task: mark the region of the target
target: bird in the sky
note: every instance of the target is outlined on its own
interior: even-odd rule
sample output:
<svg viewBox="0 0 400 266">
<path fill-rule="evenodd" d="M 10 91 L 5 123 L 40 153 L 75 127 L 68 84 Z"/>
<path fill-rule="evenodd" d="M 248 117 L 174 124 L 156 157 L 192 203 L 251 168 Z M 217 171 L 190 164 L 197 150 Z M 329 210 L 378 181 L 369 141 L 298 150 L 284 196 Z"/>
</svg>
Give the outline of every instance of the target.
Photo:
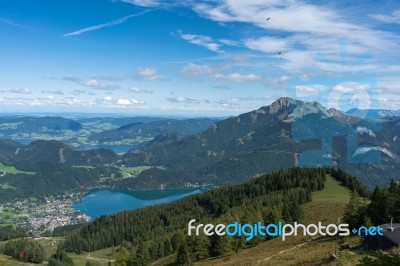
<svg viewBox="0 0 400 266">
<path fill-rule="evenodd" d="M 270 17 L 265 20 L 268 21 L 271 19 L 271 18 Z"/>
<path fill-rule="evenodd" d="M 285 53 L 283 51 L 279 51 L 278 53 L 277 51 L 277 55 L 281 58 L 283 57 L 281 56 Z"/>
</svg>

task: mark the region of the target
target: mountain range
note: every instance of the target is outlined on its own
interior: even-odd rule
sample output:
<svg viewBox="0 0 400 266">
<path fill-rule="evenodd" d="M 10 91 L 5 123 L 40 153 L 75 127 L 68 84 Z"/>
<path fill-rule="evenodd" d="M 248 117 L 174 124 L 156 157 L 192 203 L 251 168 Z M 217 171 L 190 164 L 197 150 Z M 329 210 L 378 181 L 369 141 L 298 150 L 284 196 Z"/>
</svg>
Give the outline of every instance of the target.
<svg viewBox="0 0 400 266">
<path fill-rule="evenodd" d="M 377 185 L 387 186 L 391 179 L 399 180 L 400 158 L 400 146 L 398 137 L 400 133 L 400 118 L 370 119 L 360 119 L 334 109 L 327 109 L 316 102 L 306 102 L 283 97 L 269 105 L 253 111 L 219 121 L 203 120 L 172 122 L 168 120 L 154 121 L 144 124 L 137 122 L 106 131 L 103 135 L 113 136 L 118 139 L 119 134 L 135 134 L 146 126 L 154 137 L 146 145 L 139 149 L 133 149 L 123 155 L 118 155 L 108 149 L 76 150 L 71 146 L 55 140 L 38 140 L 26 145 L 10 140 L 0 140 L 0 162 L 24 171 L 37 173 L 33 176 L 29 174 L 29 179 L 36 179 L 31 188 L 26 187 L 27 174 L 13 174 L 9 173 L 1 180 L 0 185 L 7 181 L 7 187 L 15 187 L 20 195 L 42 195 L 58 193 L 69 190 L 108 185 L 113 188 L 137 190 L 164 187 L 183 187 L 212 184 L 221 185 L 238 183 L 260 175 L 291 167 L 332 167 L 344 170 L 360 179 L 369 189 Z M 122 178 L 120 168 L 146 166 L 144 170 L 130 178 Z M 185 122 L 190 125 L 188 131 L 180 131 L 188 135 L 167 132 L 176 130 L 175 125 L 183 130 Z M 5 190 L 3 196 L 9 199 L 17 194 L 12 190 Z M 114 176 L 105 183 L 103 177 Z M 53 187 L 55 181 L 58 185 Z"/>
<path fill-rule="evenodd" d="M 328 110 L 316 102 L 305 102 L 288 98 L 280 98 L 268 106 L 214 123 L 203 132 L 185 137 L 178 141 L 156 146 L 146 149 L 132 150 L 123 156 L 122 163 L 131 166 L 145 165 L 152 166 L 162 166 L 162 169 L 150 169 L 142 173 L 135 179 L 121 181 L 123 186 L 146 188 L 159 184 L 181 186 L 186 182 L 204 184 L 208 183 L 219 184 L 235 183 L 262 174 L 294 166 L 309 166 L 313 167 L 324 166 L 341 168 L 361 179 L 367 186 L 386 185 L 392 179 L 399 180 L 399 157 L 400 147 L 398 138 L 400 126 L 400 119 L 366 120 L 350 116 L 340 111 L 333 109 Z M 153 182 L 148 182 L 150 177 Z"/>
<path fill-rule="evenodd" d="M 396 117 L 400 117 L 400 110 L 377 109 L 359 109 L 355 108 L 347 111 L 346 114 L 350 115 L 351 116 L 355 116 L 361 118 L 370 119 L 387 118 Z"/>
<path fill-rule="evenodd" d="M 208 118 L 178 119 L 173 119 L 154 117 L 101 117 L 70 119 L 60 117 L 44 116 L 46 117 L 24 116 L 5 116 L 0 118 L 0 138 L 9 138 L 26 144 L 36 140 L 58 140 L 75 147 L 99 145 L 125 145 L 140 146 L 151 141 L 157 136 L 161 134 L 171 134 L 188 135 L 197 133 L 204 130 L 211 124 L 219 120 Z"/>
</svg>

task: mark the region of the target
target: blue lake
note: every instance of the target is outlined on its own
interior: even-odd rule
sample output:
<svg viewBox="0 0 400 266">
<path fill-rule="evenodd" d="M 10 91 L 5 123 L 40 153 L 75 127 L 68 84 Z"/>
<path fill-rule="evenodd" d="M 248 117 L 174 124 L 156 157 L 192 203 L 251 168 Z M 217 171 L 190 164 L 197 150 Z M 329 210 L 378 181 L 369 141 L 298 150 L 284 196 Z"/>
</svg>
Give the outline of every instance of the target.
<svg viewBox="0 0 400 266">
<path fill-rule="evenodd" d="M 109 215 L 126 210 L 134 209 L 142 207 L 167 203 L 189 195 L 195 194 L 207 191 L 207 188 L 194 188 L 192 189 L 169 189 L 159 190 L 137 191 L 132 192 L 119 190 L 96 189 L 89 192 L 79 201 L 73 204 L 74 209 L 85 214 L 93 219 L 102 215 Z"/>
</svg>

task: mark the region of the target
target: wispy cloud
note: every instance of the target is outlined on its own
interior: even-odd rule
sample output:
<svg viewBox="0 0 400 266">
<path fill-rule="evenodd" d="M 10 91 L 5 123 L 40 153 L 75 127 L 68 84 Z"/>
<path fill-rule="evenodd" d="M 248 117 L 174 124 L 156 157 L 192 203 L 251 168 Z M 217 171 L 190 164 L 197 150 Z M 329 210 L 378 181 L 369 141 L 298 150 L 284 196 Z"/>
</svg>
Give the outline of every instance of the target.
<svg viewBox="0 0 400 266">
<path fill-rule="evenodd" d="M 393 23 L 400 24 L 400 9 L 395 11 L 390 15 L 376 14 L 371 14 L 370 17 L 379 21 L 386 23 Z"/>
<path fill-rule="evenodd" d="M 210 1 L 192 3 L 192 8 L 201 16 L 219 23 L 248 23 L 259 29 L 267 30 L 270 34 L 263 36 L 247 36 L 241 40 L 243 45 L 250 50 L 259 51 L 276 57 L 276 52 L 285 51 L 286 55 L 281 62 L 282 68 L 290 71 L 307 67 L 315 67 L 315 63 L 309 59 L 315 57 L 316 51 L 331 55 L 337 48 L 338 39 L 347 39 L 347 59 L 354 57 L 368 50 L 383 51 L 399 49 L 399 36 L 393 32 L 373 29 L 362 23 L 356 23 L 353 17 L 330 6 L 315 4 L 310 1 L 272 0 L 265 1 L 255 0 L 240 1 L 222 0 L 208 0 Z M 400 14 L 398 10 L 388 15 L 370 15 L 374 18 L 387 23 L 398 23 L 400 19 Z M 265 17 L 271 17 L 271 21 L 267 23 Z M 273 33 L 279 31 L 279 35 Z"/>
<path fill-rule="evenodd" d="M 81 90 L 75 89 L 77 90 L 73 90 L 71 93 L 71 94 L 76 95 L 78 96 L 82 94 L 86 94 L 87 92 L 85 90 Z"/>
<path fill-rule="evenodd" d="M 296 94 L 299 97 L 307 97 L 315 95 L 319 95 L 325 88 L 324 86 L 316 84 L 311 84 L 313 85 L 303 85 L 295 86 Z"/>
<path fill-rule="evenodd" d="M 198 100 L 189 98 L 180 96 L 176 96 L 178 97 L 173 97 L 167 98 L 167 101 L 171 103 L 176 103 L 193 104 L 198 104 L 201 102 Z"/>
<path fill-rule="evenodd" d="M 215 74 L 211 76 L 211 79 L 220 81 L 239 82 L 254 82 L 259 81 L 263 78 L 259 75 L 255 74 L 244 74 L 236 73 L 232 73 L 227 75 L 223 74 Z"/>
<path fill-rule="evenodd" d="M 84 87 L 96 89 L 101 90 L 115 90 L 120 88 L 121 87 L 117 84 L 101 84 L 103 83 L 98 80 L 99 79 L 93 78 L 86 80 L 76 77 L 64 77 L 63 80 L 70 81 L 75 83 L 79 85 Z"/>
<path fill-rule="evenodd" d="M 180 74 L 186 78 L 192 79 L 196 79 L 202 76 L 207 74 L 208 75 L 219 73 L 221 70 L 225 68 L 225 66 L 217 66 L 219 67 L 214 66 L 210 66 L 206 64 L 201 64 L 203 65 L 198 64 L 190 63 L 183 66 L 180 71 Z"/>
<path fill-rule="evenodd" d="M 165 80 L 166 78 L 159 76 L 156 68 L 148 67 L 140 67 L 137 71 L 137 72 L 134 78 L 138 79 L 139 80 L 153 81 L 160 80 Z"/>
<path fill-rule="evenodd" d="M 136 93 L 138 93 L 151 94 L 155 91 L 151 90 L 141 89 L 137 87 L 133 87 L 130 90 L 131 92 Z"/>
<path fill-rule="evenodd" d="M 161 4 L 160 1 L 154 0 L 119 0 L 122 2 L 133 4 L 137 6 L 148 7 L 156 7 L 160 5 Z"/>
<path fill-rule="evenodd" d="M 23 25 L 16 22 L 15 21 L 0 17 L 0 23 L 6 24 L 10 26 L 16 27 L 24 29 L 31 29 L 27 26 Z"/>
<path fill-rule="evenodd" d="M 144 103 L 145 102 L 135 99 L 134 99 L 121 98 L 119 99 L 115 102 L 116 105 L 121 106 L 126 106 L 143 105 Z"/>
<path fill-rule="evenodd" d="M 273 86 L 279 86 L 283 85 L 289 80 L 291 79 L 288 76 L 284 75 L 282 76 L 268 81 L 268 85 Z"/>
<path fill-rule="evenodd" d="M 10 89 L 8 92 L 12 93 L 21 94 L 32 94 L 32 90 L 28 88 L 12 88 L 14 89 Z"/>
<path fill-rule="evenodd" d="M 42 93 L 50 94 L 59 95 L 64 95 L 64 92 L 60 90 L 43 90 Z"/>
<path fill-rule="evenodd" d="M 99 30 L 104 28 L 113 26 L 121 24 L 125 22 L 131 18 L 135 17 L 140 16 L 151 11 L 152 10 L 146 10 L 141 12 L 123 17 L 106 23 L 92 26 L 88 27 L 72 32 L 68 33 L 63 35 L 63 37 L 68 37 L 81 35 L 81 34 L 93 31 Z"/>
<path fill-rule="evenodd" d="M 174 33 L 171 34 L 175 34 L 179 37 L 188 42 L 205 48 L 211 51 L 216 52 L 222 52 L 220 48 L 221 46 L 222 45 L 213 40 L 210 36 L 193 34 L 186 34 L 179 30 Z"/>
</svg>

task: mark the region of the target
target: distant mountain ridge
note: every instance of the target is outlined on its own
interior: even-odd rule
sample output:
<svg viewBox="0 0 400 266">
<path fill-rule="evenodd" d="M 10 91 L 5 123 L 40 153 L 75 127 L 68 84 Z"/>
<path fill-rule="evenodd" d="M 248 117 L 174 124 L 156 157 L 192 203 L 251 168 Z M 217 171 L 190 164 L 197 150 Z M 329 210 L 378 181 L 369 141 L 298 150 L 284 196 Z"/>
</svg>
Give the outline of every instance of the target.
<svg viewBox="0 0 400 266">
<path fill-rule="evenodd" d="M 55 140 L 39 140 L 26 145 L 8 140 L 0 140 L 0 160 L 5 164 L 14 166 L 21 170 L 40 173 L 33 178 L 44 181 L 50 176 L 57 176 L 57 181 L 60 185 L 56 191 L 67 189 L 82 188 L 82 184 L 95 185 L 103 177 L 109 177 L 112 172 L 114 177 L 108 184 L 116 189 L 153 189 L 163 187 L 182 187 L 211 184 L 218 185 L 239 183 L 259 175 L 297 166 L 307 166 L 311 167 L 328 166 L 337 167 L 359 178 L 366 185 L 371 188 L 378 184 L 385 186 L 393 179 L 399 181 L 400 157 L 400 118 L 367 120 L 356 118 L 334 109 L 327 109 L 316 102 L 306 102 L 283 97 L 271 104 L 250 112 L 212 123 L 208 127 L 201 123 L 206 129 L 198 133 L 185 136 L 160 130 L 157 135 L 141 149 L 133 149 L 124 155 L 118 155 L 108 149 L 84 150 L 76 150 L 71 146 Z M 118 167 L 128 167 L 146 166 L 144 171 L 132 178 L 123 178 Z M 27 176 L 22 174 L 16 177 L 8 176 L 0 181 L 17 187 L 27 180 Z M 121 131 L 138 130 L 145 125 L 138 122 L 115 129 Z M 164 120 L 155 123 L 165 126 L 174 124 Z M 44 185 L 47 189 L 43 194 L 55 192 L 48 185 Z M 73 178 L 78 171 L 80 177 L 79 182 Z M 379 154 L 378 161 L 367 161 Z M 90 177 L 86 183 L 82 181 L 85 176 Z M 6 191 L 9 198 L 14 191 Z M 175 124 L 181 126 L 184 120 Z M 194 122 L 188 122 L 192 129 Z M 46 184 L 53 184 L 48 179 Z M 31 189 L 29 193 L 37 193 Z M 97 171 L 91 171 L 94 166 Z"/>
<path fill-rule="evenodd" d="M 75 147 L 84 147 L 96 145 L 125 145 L 140 146 L 150 141 L 158 135 L 174 133 L 185 135 L 194 134 L 204 130 L 211 124 L 219 120 L 209 118 L 173 119 L 154 117 L 122 117 L 118 118 L 110 117 L 88 118 L 82 118 L 75 120 L 59 117 L 13 116 L 0 116 L 0 138 L 7 139 L 12 139 L 26 144 L 35 140 L 58 140 Z"/>
<path fill-rule="evenodd" d="M 360 109 L 354 108 L 347 111 L 346 114 L 357 117 L 367 119 L 374 119 L 383 118 L 388 117 L 386 118 L 396 117 L 400 117 L 400 110 L 377 109 Z"/>
<path fill-rule="evenodd" d="M 324 162 L 331 161 L 332 166 L 339 167 L 358 177 L 371 187 L 377 184 L 385 185 L 392 179 L 400 179 L 397 170 L 400 166 L 400 147 L 398 137 L 400 120 L 395 120 L 374 122 L 356 118 L 334 109 L 328 110 L 316 102 L 305 102 L 283 97 L 268 106 L 214 123 L 209 128 L 202 132 L 194 135 L 185 137 L 181 140 L 163 145 L 141 150 L 133 150 L 123 156 L 123 164 L 134 166 L 140 165 L 159 166 L 166 170 L 159 170 L 148 174 L 144 171 L 136 180 L 125 180 L 121 183 L 121 187 L 126 186 L 145 188 L 157 184 L 166 184 L 172 186 L 181 186 L 185 183 L 206 183 L 223 184 L 240 182 L 251 177 L 281 169 L 308 163 L 317 166 Z M 379 163 L 360 163 L 374 157 L 378 152 L 381 157 Z M 353 146 L 349 146 L 347 136 L 356 137 L 356 142 Z M 314 150 L 320 150 L 320 155 L 305 156 Z M 153 183 L 144 182 L 150 175 Z M 167 176 L 176 176 L 172 181 Z"/>
<path fill-rule="evenodd" d="M 99 143 L 106 143 L 118 141 L 123 141 L 126 139 L 137 139 L 137 138 L 150 141 L 159 135 L 175 133 L 182 135 L 191 135 L 203 131 L 211 124 L 218 121 L 214 119 L 204 118 L 195 118 L 197 119 L 173 120 L 170 119 L 166 120 L 154 121 L 147 123 L 136 122 L 125 125 L 115 129 L 106 130 L 101 132 L 90 135 L 89 140 L 90 142 Z"/>
<path fill-rule="evenodd" d="M 30 116 L 18 117 L 12 116 L 10 117 L 0 117 L 0 131 L 3 135 L 8 134 L 12 134 L 18 129 L 19 132 L 29 131 L 38 132 L 43 132 L 45 131 L 51 134 L 57 134 L 58 131 L 65 130 L 79 131 L 82 127 L 81 123 L 77 122 L 73 120 L 60 117 L 49 117 L 51 116 L 43 117 L 36 117 Z"/>
</svg>

